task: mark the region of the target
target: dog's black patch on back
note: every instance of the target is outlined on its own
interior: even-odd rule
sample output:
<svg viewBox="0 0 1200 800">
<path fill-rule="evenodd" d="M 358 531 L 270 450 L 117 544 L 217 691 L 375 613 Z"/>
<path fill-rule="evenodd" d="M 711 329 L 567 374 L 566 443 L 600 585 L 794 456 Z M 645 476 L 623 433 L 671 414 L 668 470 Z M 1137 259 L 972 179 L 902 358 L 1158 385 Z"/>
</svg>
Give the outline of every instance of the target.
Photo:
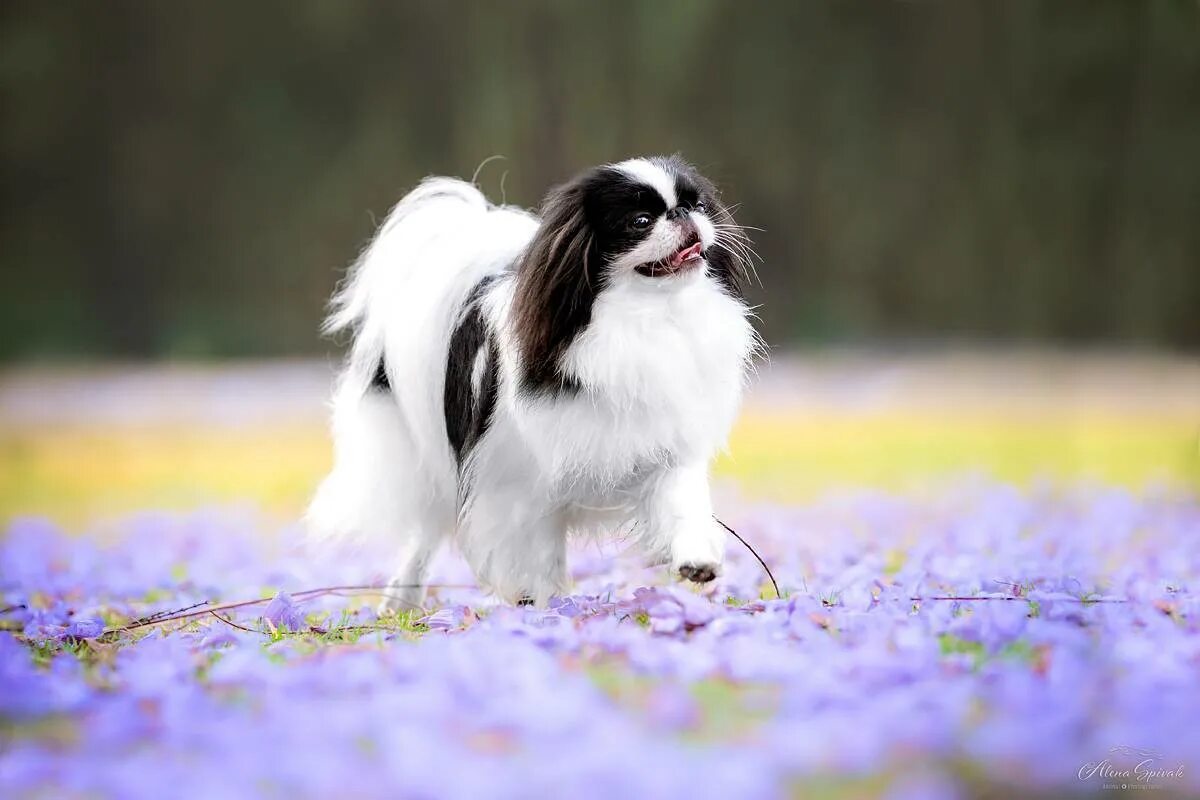
<svg viewBox="0 0 1200 800">
<path fill-rule="evenodd" d="M 475 405 L 475 424 L 466 443 L 467 454 L 486 432 L 491 422 L 497 399 L 499 370 L 499 355 L 494 338 L 489 334 L 487 340 L 487 348 Z"/>
<path fill-rule="evenodd" d="M 487 287 L 495 278 L 489 276 L 474 287 L 464 304 L 457 325 L 451 335 L 448 348 L 443 401 L 448 441 L 460 467 L 488 428 L 496 402 L 499 369 L 497 348 L 480 308 L 480 300 Z M 473 386 L 473 377 L 481 352 L 484 359 L 478 387 Z"/>
<path fill-rule="evenodd" d="M 371 389 L 386 392 L 390 391 L 391 388 L 390 381 L 387 375 L 385 360 L 381 357 L 378 362 L 377 367 L 370 384 Z"/>
</svg>

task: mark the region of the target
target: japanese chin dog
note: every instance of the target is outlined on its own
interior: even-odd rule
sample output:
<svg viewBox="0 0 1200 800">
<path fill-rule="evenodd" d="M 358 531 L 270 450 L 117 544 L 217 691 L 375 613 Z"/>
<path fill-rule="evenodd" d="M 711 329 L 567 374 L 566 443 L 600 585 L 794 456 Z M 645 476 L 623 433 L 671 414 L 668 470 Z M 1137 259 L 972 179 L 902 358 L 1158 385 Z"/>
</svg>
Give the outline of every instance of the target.
<svg viewBox="0 0 1200 800">
<path fill-rule="evenodd" d="M 326 332 L 352 331 L 353 345 L 333 398 L 334 467 L 315 494 L 306 519 L 317 534 L 384 537 L 400 555 L 384 609 L 419 604 L 427 563 L 443 539 L 455 541 L 483 587 L 509 602 L 542 604 L 568 587 L 567 538 L 626 528 L 656 563 L 666 563 L 677 578 L 704 583 L 721 573 L 726 533 L 713 516 L 707 470 L 735 421 L 750 361 L 759 345 L 742 292 L 751 250 L 713 184 L 679 157 L 653 157 L 595 167 L 550 192 L 538 214 L 489 202 L 473 184 L 449 178 L 428 178 L 398 203 L 335 294 Z"/>
</svg>

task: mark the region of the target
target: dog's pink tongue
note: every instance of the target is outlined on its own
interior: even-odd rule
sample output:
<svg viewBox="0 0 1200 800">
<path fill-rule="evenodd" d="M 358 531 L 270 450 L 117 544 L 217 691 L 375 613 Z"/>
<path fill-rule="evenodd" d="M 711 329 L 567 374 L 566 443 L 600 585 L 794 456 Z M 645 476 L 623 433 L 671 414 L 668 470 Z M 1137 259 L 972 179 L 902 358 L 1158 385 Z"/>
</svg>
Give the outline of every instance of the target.
<svg viewBox="0 0 1200 800">
<path fill-rule="evenodd" d="M 689 247 L 679 251 L 672 257 L 671 262 L 672 266 L 678 266 L 691 259 L 700 257 L 702 253 L 702 244 L 698 242 Z"/>
</svg>

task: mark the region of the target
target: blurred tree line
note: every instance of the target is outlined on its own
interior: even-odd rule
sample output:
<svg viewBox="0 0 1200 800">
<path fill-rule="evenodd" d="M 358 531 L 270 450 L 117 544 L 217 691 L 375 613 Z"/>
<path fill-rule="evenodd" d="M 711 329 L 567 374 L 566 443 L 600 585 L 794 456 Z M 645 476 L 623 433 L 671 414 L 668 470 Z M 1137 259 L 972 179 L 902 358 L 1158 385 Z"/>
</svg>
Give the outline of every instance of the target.
<svg viewBox="0 0 1200 800">
<path fill-rule="evenodd" d="M 0 238 L 0 356 L 210 356 L 322 352 L 316 329 L 329 290 L 393 202 L 426 173 L 469 175 L 491 154 L 479 181 L 493 197 L 534 205 L 549 186 L 585 166 L 643 153 L 680 151 L 716 177 L 744 223 L 760 227 L 762 325 L 772 343 L 957 339 L 1151 344 L 1190 349 L 1200 346 L 1200 6 L 1193 0 L 897 3 L 833 2 L 269 2 L 9 2 L 0 5 L 0 158 L 4 194 Z"/>
</svg>

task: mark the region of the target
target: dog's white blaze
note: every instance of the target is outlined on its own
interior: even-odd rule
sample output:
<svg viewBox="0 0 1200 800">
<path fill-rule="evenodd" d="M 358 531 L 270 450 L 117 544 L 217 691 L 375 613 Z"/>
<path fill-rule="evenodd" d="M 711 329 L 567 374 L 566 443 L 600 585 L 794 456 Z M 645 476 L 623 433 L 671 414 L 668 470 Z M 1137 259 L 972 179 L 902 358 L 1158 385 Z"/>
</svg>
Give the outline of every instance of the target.
<svg viewBox="0 0 1200 800">
<path fill-rule="evenodd" d="M 675 186 L 675 177 L 658 165 L 648 159 L 634 158 L 615 164 L 616 168 L 621 170 L 634 179 L 655 189 L 662 197 L 668 209 L 674 208 L 678 202 Z"/>
</svg>

